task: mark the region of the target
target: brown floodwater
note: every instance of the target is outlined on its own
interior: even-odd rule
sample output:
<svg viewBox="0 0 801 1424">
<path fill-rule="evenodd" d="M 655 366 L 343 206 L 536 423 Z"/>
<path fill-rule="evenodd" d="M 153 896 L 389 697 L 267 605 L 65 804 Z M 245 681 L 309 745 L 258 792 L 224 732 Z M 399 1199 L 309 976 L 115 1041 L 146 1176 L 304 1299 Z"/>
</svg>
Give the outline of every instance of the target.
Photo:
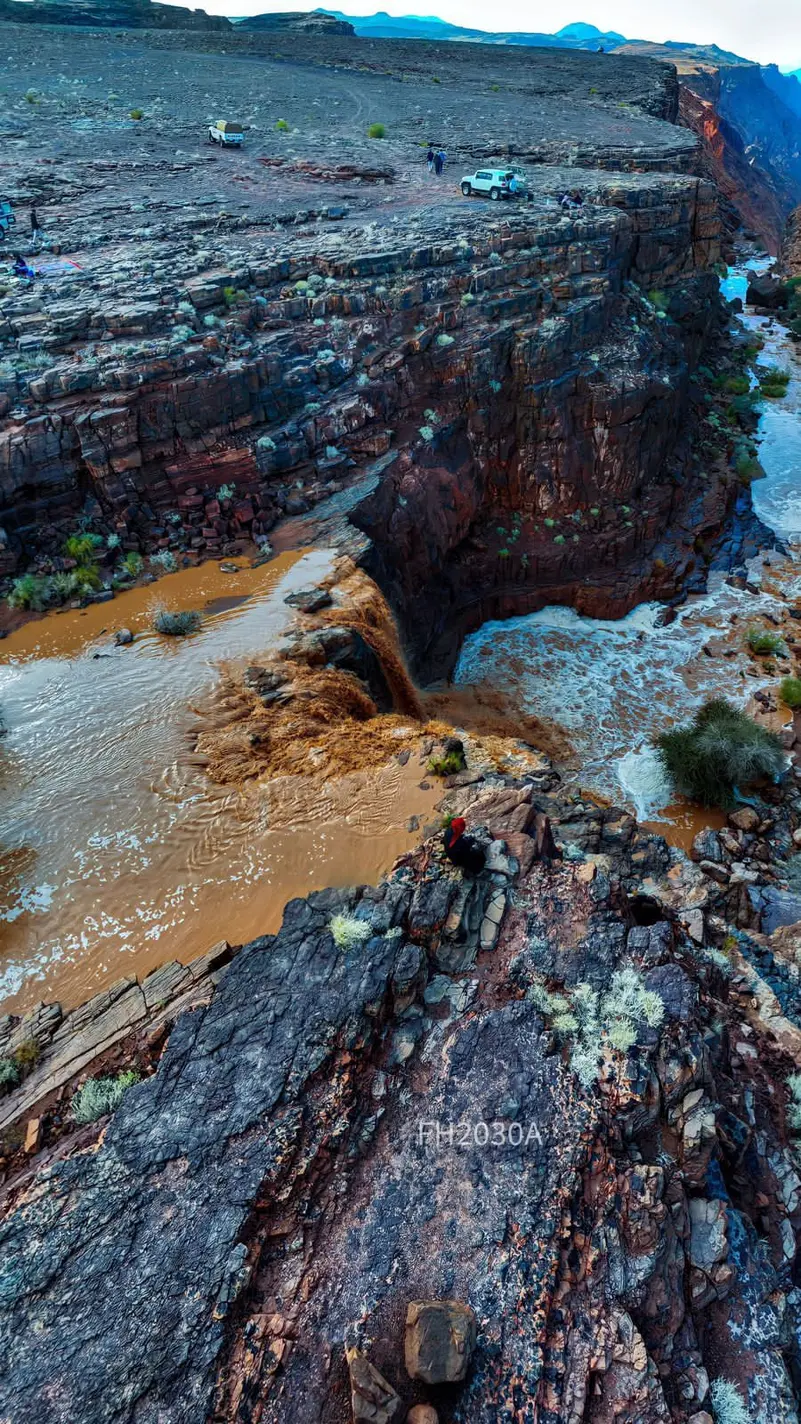
<svg viewBox="0 0 801 1424">
<path fill-rule="evenodd" d="M 4 1011 L 18 1011 L 44 998 L 72 1007 L 125 974 L 141 974 L 168 959 L 196 957 L 222 937 L 235 944 L 278 928 L 286 901 L 324 886 L 374 882 L 420 835 L 406 828 L 412 816 L 429 821 L 442 790 L 421 787 L 424 769 L 416 751 L 404 767 L 398 761 L 326 782 L 301 775 L 225 788 L 211 783 L 191 750 L 197 731 L 213 723 L 222 671 L 258 658 L 278 643 L 294 615 L 284 602 L 287 593 L 328 576 L 334 560 L 327 551 L 282 553 L 268 564 L 224 574 L 216 562 L 187 569 L 98 605 L 30 621 L 5 640 L 0 651 L 0 707 L 7 731 L 0 741 L 0 1000 Z M 202 628 L 188 639 L 163 639 L 150 630 L 153 610 L 157 607 L 205 610 Z M 122 626 L 136 634 L 133 646 L 116 648 L 112 634 Z"/>
</svg>

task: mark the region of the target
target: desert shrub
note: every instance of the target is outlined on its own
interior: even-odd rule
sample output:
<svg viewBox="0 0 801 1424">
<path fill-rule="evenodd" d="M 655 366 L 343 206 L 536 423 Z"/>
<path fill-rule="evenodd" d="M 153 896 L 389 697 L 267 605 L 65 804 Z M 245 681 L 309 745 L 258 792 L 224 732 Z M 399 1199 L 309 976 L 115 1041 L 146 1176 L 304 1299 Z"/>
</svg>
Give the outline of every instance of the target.
<svg viewBox="0 0 801 1424">
<path fill-rule="evenodd" d="M 37 1039 L 26 1039 L 14 1052 L 13 1057 L 23 1075 L 27 1074 L 38 1063 L 41 1053 L 41 1047 Z"/>
<path fill-rule="evenodd" d="M 665 314 L 669 305 L 669 298 L 663 290 L 657 289 L 653 289 L 648 292 L 648 299 L 653 307 L 662 314 Z"/>
<path fill-rule="evenodd" d="M 385 136 L 385 127 L 380 121 L 369 125 L 367 132 L 369 137 L 373 139 L 383 139 Z"/>
<path fill-rule="evenodd" d="M 5 1093 L 9 1091 L 18 1084 L 20 1077 L 20 1070 L 18 1065 L 13 1058 L 0 1058 L 0 1093 Z"/>
<path fill-rule="evenodd" d="M 31 574 L 27 574 L 13 581 L 12 586 L 7 598 L 8 606 L 13 609 L 40 611 L 47 607 L 50 597 L 51 587 L 48 579 Z"/>
<path fill-rule="evenodd" d="M 169 550 L 163 550 L 151 556 L 151 563 L 155 564 L 162 568 L 166 573 L 172 573 L 178 571 L 178 562 L 173 552 Z"/>
<path fill-rule="evenodd" d="M 198 630 L 202 622 L 201 614 L 193 610 L 189 610 L 177 612 L 159 608 L 154 615 L 152 626 L 157 633 L 167 636 L 186 636 Z"/>
<path fill-rule="evenodd" d="M 135 121 L 139 121 L 144 117 L 144 113 L 141 109 L 135 108 L 129 111 L 129 118 Z"/>
<path fill-rule="evenodd" d="M 764 372 L 760 370 L 759 394 L 763 396 L 773 399 L 782 398 L 786 393 L 790 378 L 790 372 L 782 370 L 776 367 L 769 367 Z"/>
<path fill-rule="evenodd" d="M 457 752 L 451 752 L 443 756 L 434 758 L 428 762 L 427 771 L 432 775 L 439 777 L 447 777 L 458 773 L 465 769 L 465 758 Z"/>
<path fill-rule="evenodd" d="M 122 567 L 126 575 L 132 578 L 138 577 L 141 573 L 144 565 L 144 561 L 141 555 L 135 551 L 128 551 L 122 561 Z"/>
<path fill-rule="evenodd" d="M 747 376 L 741 375 L 724 376 L 715 384 L 720 386 L 725 392 L 734 395 L 747 395 L 750 391 L 750 382 Z"/>
<path fill-rule="evenodd" d="M 98 550 L 104 542 L 101 536 L 89 534 L 72 535 L 65 541 L 64 548 L 65 555 L 80 565 L 90 565 L 94 560 Z"/>
<path fill-rule="evenodd" d="M 747 637 L 747 643 L 750 650 L 755 654 L 761 656 L 775 656 L 785 652 L 785 645 L 780 634 L 753 627 L 748 630 Z"/>
<path fill-rule="evenodd" d="M 112 551 L 119 547 L 121 541 L 119 533 L 113 532 L 107 536 L 106 543 L 107 548 Z"/>
<path fill-rule="evenodd" d="M 372 934 L 372 927 L 369 921 L 359 920 L 353 917 L 342 914 L 335 914 L 330 921 L 328 927 L 337 948 L 344 950 L 355 949 L 364 943 Z"/>
<path fill-rule="evenodd" d="M 64 602 L 79 593 L 80 587 L 80 582 L 76 571 L 58 573 L 52 577 L 51 585 L 54 594 L 60 602 Z"/>
<path fill-rule="evenodd" d="M 779 689 L 781 698 L 784 703 L 793 710 L 801 709 L 801 678 L 790 676 L 783 679 Z"/>
<path fill-rule="evenodd" d="M 578 984 L 572 994 L 571 1007 L 579 1026 L 571 1057 L 571 1066 L 584 1087 L 589 1088 L 597 1078 L 599 1065 L 606 1048 L 625 1055 L 635 1042 L 641 1025 L 658 1028 L 664 1019 L 664 1005 L 659 995 L 645 988 L 635 970 L 629 966 L 614 972 L 608 990 L 601 994 L 586 983 Z"/>
<path fill-rule="evenodd" d="M 139 1076 L 134 1070 L 128 1070 L 113 1076 L 104 1076 L 89 1079 L 73 1096 L 71 1108 L 73 1120 L 79 1125 L 85 1125 L 96 1121 L 101 1117 L 116 1110 L 128 1088 L 138 1081 Z"/>
<path fill-rule="evenodd" d="M 717 806 L 727 809 L 733 805 L 735 787 L 748 785 L 760 776 L 777 777 L 784 765 L 784 757 L 779 738 L 723 699 L 712 699 L 699 709 L 691 723 L 664 733 L 656 740 L 658 755 L 669 778 L 678 791 L 706 806 Z"/>
<path fill-rule="evenodd" d="M 719 1378 L 710 1385 L 711 1404 L 716 1424 L 751 1424 L 749 1413 L 741 1392 L 733 1382 L 727 1379 Z"/>
<path fill-rule="evenodd" d="M 88 564 L 77 568 L 74 572 L 77 592 L 80 596 L 84 596 L 99 589 L 101 585 L 101 580 L 97 568 Z"/>
<path fill-rule="evenodd" d="M 40 96 L 35 89 L 29 88 L 25 94 L 25 100 L 30 104 L 36 104 L 40 102 Z"/>
<path fill-rule="evenodd" d="M 220 501 L 227 501 L 234 498 L 236 491 L 236 485 L 233 483 L 229 484 L 224 484 L 219 487 L 216 492 L 216 498 Z"/>
<path fill-rule="evenodd" d="M 289 124 L 283 119 L 279 119 L 274 126 L 277 131 L 285 132 L 289 131 Z"/>
</svg>

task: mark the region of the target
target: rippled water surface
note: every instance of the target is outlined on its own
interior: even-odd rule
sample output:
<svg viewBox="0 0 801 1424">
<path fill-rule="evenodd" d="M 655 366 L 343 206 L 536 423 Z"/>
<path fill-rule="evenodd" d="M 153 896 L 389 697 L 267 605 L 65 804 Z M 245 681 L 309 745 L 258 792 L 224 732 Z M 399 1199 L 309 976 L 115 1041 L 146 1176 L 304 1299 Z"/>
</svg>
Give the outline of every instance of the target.
<svg viewBox="0 0 801 1424">
<path fill-rule="evenodd" d="M 256 659 L 280 638 L 292 615 L 283 598 L 329 572 L 331 555 L 313 550 L 303 555 L 282 555 L 268 565 L 225 575 L 214 563 L 172 575 L 104 604 L 31 622 L 1 645 L 0 702 L 8 733 L 0 739 L 0 996 L 6 1009 L 52 996 L 74 1004 L 125 973 L 139 973 L 170 958 L 191 958 L 222 937 L 236 943 L 277 928 L 285 900 L 315 887 L 374 880 L 413 839 L 404 822 L 431 805 L 435 795 L 419 790 L 420 766 L 393 766 L 376 776 L 361 774 L 325 786 L 299 777 L 229 791 L 212 785 L 191 757 L 192 735 L 212 713 L 221 664 Z M 148 630 L 156 606 L 208 608 L 201 632 L 187 639 L 161 639 Z M 137 633 L 133 647 L 113 648 L 110 634 L 124 624 Z"/>
</svg>

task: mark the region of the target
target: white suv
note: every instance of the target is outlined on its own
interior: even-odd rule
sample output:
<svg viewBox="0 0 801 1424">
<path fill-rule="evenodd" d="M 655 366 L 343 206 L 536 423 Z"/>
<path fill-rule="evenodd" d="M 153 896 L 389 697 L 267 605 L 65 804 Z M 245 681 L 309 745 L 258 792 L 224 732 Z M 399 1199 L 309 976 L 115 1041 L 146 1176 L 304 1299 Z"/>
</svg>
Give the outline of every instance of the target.
<svg viewBox="0 0 801 1424">
<path fill-rule="evenodd" d="M 473 175 L 465 175 L 461 181 L 461 191 L 466 196 L 470 196 L 474 193 L 488 195 L 493 201 L 510 195 L 510 182 L 513 175 L 510 169 L 484 169 L 476 171 Z"/>
</svg>

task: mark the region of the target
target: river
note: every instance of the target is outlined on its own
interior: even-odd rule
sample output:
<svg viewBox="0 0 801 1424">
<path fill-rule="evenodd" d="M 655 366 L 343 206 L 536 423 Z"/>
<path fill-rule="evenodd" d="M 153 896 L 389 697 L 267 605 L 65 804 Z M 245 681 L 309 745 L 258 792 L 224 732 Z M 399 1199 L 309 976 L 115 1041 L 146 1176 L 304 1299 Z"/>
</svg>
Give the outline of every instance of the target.
<svg viewBox="0 0 801 1424">
<path fill-rule="evenodd" d="M 324 886 L 374 882 L 417 837 L 405 827 L 412 814 L 427 818 L 440 791 L 422 789 L 418 759 L 330 781 L 296 776 L 229 789 L 215 786 L 190 754 L 195 734 L 213 719 L 221 668 L 251 661 L 274 646 L 293 617 L 284 597 L 328 574 L 333 556 L 316 550 L 279 556 L 264 566 L 223 573 L 215 562 L 184 570 L 100 604 L 31 621 L 0 644 L 0 707 L 7 730 L 0 742 L 0 994 L 4 1011 L 17 1010 L 45 997 L 71 1007 L 125 974 L 142 973 L 168 959 L 197 957 L 222 937 L 235 944 L 278 928 L 286 900 Z M 156 606 L 206 609 L 201 632 L 184 639 L 159 638 L 149 627 Z M 132 646 L 114 647 L 112 631 L 125 625 L 136 635 Z"/>
<path fill-rule="evenodd" d="M 663 606 L 643 603 L 620 621 L 592 620 L 562 606 L 549 606 L 532 615 L 486 624 L 465 641 L 455 673 L 455 683 L 502 685 L 524 711 L 553 719 L 566 729 L 579 755 L 581 784 L 628 807 L 686 846 L 700 822 L 696 810 L 673 799 L 653 747 L 653 738 L 668 725 L 686 719 L 705 698 L 720 694 L 744 704 L 767 679 L 755 671 L 744 644 L 748 626 L 759 613 L 784 614 L 783 597 L 801 595 L 801 565 L 796 559 L 801 542 L 801 368 L 794 344 L 781 325 L 745 311 L 738 320 L 766 340 L 757 362 L 791 371 L 791 380 L 784 400 L 764 402 L 757 437 L 765 477 L 752 484 L 753 507 L 762 521 L 792 547 L 789 559 L 772 554 L 752 561 L 748 572 L 762 590 L 756 594 L 731 588 L 720 574 L 712 575 L 706 594 L 688 599 L 673 623 L 663 626 Z M 744 268 L 733 268 L 722 285 L 726 298 L 745 297 L 747 282 Z"/>
<path fill-rule="evenodd" d="M 328 551 L 283 553 L 266 565 L 223 573 L 216 562 L 181 571 L 97 605 L 31 621 L 0 644 L 0 708 L 7 730 L 0 740 L 0 1001 L 5 1012 L 57 997 L 68 1008 L 122 976 L 202 953 L 221 937 L 238 943 L 278 928 L 286 900 L 322 886 L 374 882 L 418 836 L 408 827 L 429 819 L 441 791 L 426 785 L 419 756 L 325 782 L 319 777 L 284 776 L 225 789 L 212 783 L 191 752 L 197 732 L 214 725 L 222 669 L 257 660 L 278 642 L 293 617 L 285 596 L 326 576 L 333 564 Z M 750 569 L 762 592 L 740 592 L 715 575 L 706 594 L 690 599 L 666 627 L 661 605 L 643 604 L 618 623 L 587 619 L 561 606 L 480 628 L 464 645 L 455 675 L 457 687 L 502 688 L 521 711 L 562 724 L 579 754 L 581 785 L 629 806 L 686 845 L 699 823 L 698 812 L 672 801 L 652 746 L 653 736 L 717 692 L 746 703 L 765 679 L 744 651 L 744 634 L 757 612 L 784 613 L 783 598 L 801 593 L 801 563 L 771 555 Z M 760 362 L 793 370 L 786 399 L 767 404 L 759 424 L 760 459 L 767 475 L 751 487 L 760 518 L 792 545 L 801 545 L 801 368 L 784 329 L 745 312 L 741 320 L 767 338 Z M 201 631 L 186 639 L 161 639 L 150 630 L 155 605 L 206 610 Z M 727 296 L 745 295 L 745 273 L 734 271 L 724 286 Z M 136 634 L 132 646 L 115 648 L 112 632 L 125 625 Z"/>
</svg>

